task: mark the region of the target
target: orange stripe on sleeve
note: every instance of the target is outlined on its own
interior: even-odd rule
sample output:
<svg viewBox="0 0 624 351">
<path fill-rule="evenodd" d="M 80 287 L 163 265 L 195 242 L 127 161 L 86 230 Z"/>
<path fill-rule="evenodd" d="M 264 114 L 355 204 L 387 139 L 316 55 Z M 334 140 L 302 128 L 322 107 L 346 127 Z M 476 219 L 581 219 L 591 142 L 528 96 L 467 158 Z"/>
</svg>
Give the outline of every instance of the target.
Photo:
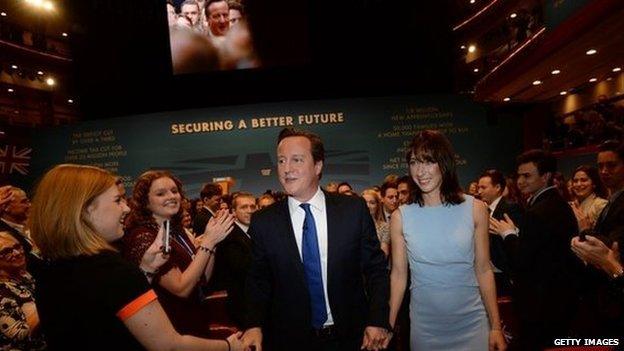
<svg viewBox="0 0 624 351">
<path fill-rule="evenodd" d="M 145 293 L 129 303 L 117 312 L 116 316 L 123 321 L 134 315 L 137 312 L 154 300 L 157 299 L 157 296 L 153 289 L 151 289 Z"/>
</svg>

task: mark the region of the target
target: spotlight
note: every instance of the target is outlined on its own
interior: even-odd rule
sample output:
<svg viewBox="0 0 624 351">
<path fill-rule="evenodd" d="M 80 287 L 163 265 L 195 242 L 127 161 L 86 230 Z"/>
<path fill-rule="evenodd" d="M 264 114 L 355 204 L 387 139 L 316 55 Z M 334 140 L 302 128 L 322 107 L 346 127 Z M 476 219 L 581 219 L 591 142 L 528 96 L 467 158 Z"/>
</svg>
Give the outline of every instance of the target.
<svg viewBox="0 0 624 351">
<path fill-rule="evenodd" d="M 506 102 L 507 102 L 511 100 L 510 97 L 507 97 L 502 100 Z"/>
<path fill-rule="evenodd" d="M 616 67 L 612 69 L 612 72 L 619 72 L 621 71 L 621 67 Z"/>
<path fill-rule="evenodd" d="M 468 47 L 468 51 L 471 53 L 474 53 L 476 50 L 476 45 L 472 44 Z"/>
<path fill-rule="evenodd" d="M 73 102 L 73 99 L 69 99 L 66 101 L 70 104 L 73 104 L 74 100 Z"/>
<path fill-rule="evenodd" d="M 64 32 L 62 34 L 63 37 L 68 37 L 68 33 Z"/>
<path fill-rule="evenodd" d="M 0 12 L 0 16 L 5 17 L 7 16 L 7 13 L 5 12 Z"/>
<path fill-rule="evenodd" d="M 561 73 L 562 72 L 558 69 L 556 69 L 552 71 L 551 74 L 553 75 L 557 75 Z"/>
<path fill-rule="evenodd" d="M 589 83 L 590 81 L 592 83 L 597 81 L 597 78 L 594 77 L 594 78 L 589 79 Z"/>
<path fill-rule="evenodd" d="M 44 72 L 42 71 L 38 71 L 37 74 L 41 76 L 42 75 L 44 75 Z"/>
<path fill-rule="evenodd" d="M 14 89 L 10 88 L 7 89 L 8 93 L 13 93 L 14 91 Z"/>
<path fill-rule="evenodd" d="M 470 0 L 470 4 L 474 4 L 476 0 Z"/>
<path fill-rule="evenodd" d="M 478 68 L 474 68 L 473 71 L 474 73 L 478 73 L 479 71 L 479 69 Z"/>
<path fill-rule="evenodd" d="M 12 67 L 11 68 L 15 70 L 19 69 L 18 68 L 18 66 L 14 64 L 10 66 Z"/>
<path fill-rule="evenodd" d="M 47 78 L 46 80 L 46 84 L 50 86 L 54 86 L 56 83 L 56 81 L 52 78 Z"/>
<path fill-rule="evenodd" d="M 588 49 L 590 50 L 586 51 L 586 55 L 593 55 L 597 53 L 597 50 L 593 49 Z"/>
<path fill-rule="evenodd" d="M 567 95 L 567 91 L 562 91 L 558 94 L 563 95 Z"/>
<path fill-rule="evenodd" d="M 543 83 L 539 80 L 536 80 L 531 83 L 535 86 L 542 84 Z"/>
<path fill-rule="evenodd" d="M 465 45 L 461 45 L 460 49 L 465 50 L 466 48 L 466 46 Z"/>
<path fill-rule="evenodd" d="M 517 17 L 517 14 L 515 13 L 511 13 L 510 18 L 513 19 Z"/>
</svg>

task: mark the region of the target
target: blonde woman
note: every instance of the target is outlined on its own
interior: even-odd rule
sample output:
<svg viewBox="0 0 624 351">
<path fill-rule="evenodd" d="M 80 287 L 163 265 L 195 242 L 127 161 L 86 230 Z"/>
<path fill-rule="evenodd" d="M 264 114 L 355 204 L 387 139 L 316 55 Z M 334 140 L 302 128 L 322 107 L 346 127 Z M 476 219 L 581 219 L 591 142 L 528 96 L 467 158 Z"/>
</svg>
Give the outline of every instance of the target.
<svg viewBox="0 0 624 351">
<path fill-rule="evenodd" d="M 373 189 L 367 189 L 362 192 L 362 196 L 366 203 L 372 217 L 375 223 L 378 238 L 380 242 L 382 251 L 383 251 L 386 257 L 390 254 L 390 242 L 389 223 L 385 222 L 383 216 L 383 212 L 380 194 Z"/>
<path fill-rule="evenodd" d="M 112 174 L 99 168 L 88 166 L 66 164 L 56 166 L 44 175 L 39 184 L 32 204 L 30 222 L 31 234 L 46 262 L 36 276 L 35 295 L 43 332 L 51 349 L 130 350 L 242 350 L 238 335 L 232 335 L 226 340 L 210 340 L 180 335 L 172 326 L 157 298 L 140 269 L 124 260 L 111 244 L 123 236 L 123 221 L 129 210 L 125 202 L 123 188 Z M 143 270 L 155 270 L 165 262 L 167 258 L 159 251 L 162 231 L 144 256 L 140 265 Z"/>
</svg>

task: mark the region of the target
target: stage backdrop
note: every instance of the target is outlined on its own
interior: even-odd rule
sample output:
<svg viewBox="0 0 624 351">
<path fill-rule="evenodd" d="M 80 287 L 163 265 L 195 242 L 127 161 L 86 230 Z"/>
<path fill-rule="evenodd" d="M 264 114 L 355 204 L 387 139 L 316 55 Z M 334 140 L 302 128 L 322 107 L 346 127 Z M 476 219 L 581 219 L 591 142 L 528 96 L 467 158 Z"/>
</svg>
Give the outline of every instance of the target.
<svg viewBox="0 0 624 351">
<path fill-rule="evenodd" d="M 458 96 L 411 96 L 401 97 L 290 102 L 178 111 L 86 122 L 80 124 L 40 131 L 34 138 L 31 175 L 31 183 L 48 168 L 59 163 L 77 163 L 95 165 L 108 169 L 121 176 L 130 190 L 136 176 L 149 169 L 168 169 L 182 180 L 189 198 L 197 196 L 202 184 L 218 177 L 232 177 L 237 181 L 234 190 L 243 190 L 258 194 L 268 189 L 280 189 L 276 174 L 276 137 L 283 127 L 291 126 L 308 129 L 319 134 L 325 143 L 326 155 L 322 183 L 348 181 L 358 192 L 369 186 L 380 183 L 387 174 L 406 175 L 407 169 L 404 154 L 413 134 L 424 129 L 439 129 L 449 136 L 458 155 L 460 180 L 463 186 L 488 167 L 497 167 L 507 171 L 513 170 L 513 160 L 521 148 L 521 120 L 488 118 L 483 107 Z"/>
</svg>

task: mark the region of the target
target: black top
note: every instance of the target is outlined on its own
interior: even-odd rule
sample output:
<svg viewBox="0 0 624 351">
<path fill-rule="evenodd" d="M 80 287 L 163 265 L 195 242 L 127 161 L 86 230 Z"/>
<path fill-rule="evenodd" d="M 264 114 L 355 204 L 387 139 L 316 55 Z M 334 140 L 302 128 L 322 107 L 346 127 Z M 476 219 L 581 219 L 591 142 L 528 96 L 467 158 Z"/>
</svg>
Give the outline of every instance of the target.
<svg viewBox="0 0 624 351">
<path fill-rule="evenodd" d="M 49 350 L 72 350 L 76 349 L 103 350 L 140 350 L 144 349 L 131 334 L 122 321 L 116 314 L 138 298 L 150 291 L 150 286 L 138 268 L 125 260 L 116 252 L 107 251 L 91 256 L 82 256 L 45 263 L 36 277 L 35 295 L 43 333 L 47 338 Z"/>
</svg>

